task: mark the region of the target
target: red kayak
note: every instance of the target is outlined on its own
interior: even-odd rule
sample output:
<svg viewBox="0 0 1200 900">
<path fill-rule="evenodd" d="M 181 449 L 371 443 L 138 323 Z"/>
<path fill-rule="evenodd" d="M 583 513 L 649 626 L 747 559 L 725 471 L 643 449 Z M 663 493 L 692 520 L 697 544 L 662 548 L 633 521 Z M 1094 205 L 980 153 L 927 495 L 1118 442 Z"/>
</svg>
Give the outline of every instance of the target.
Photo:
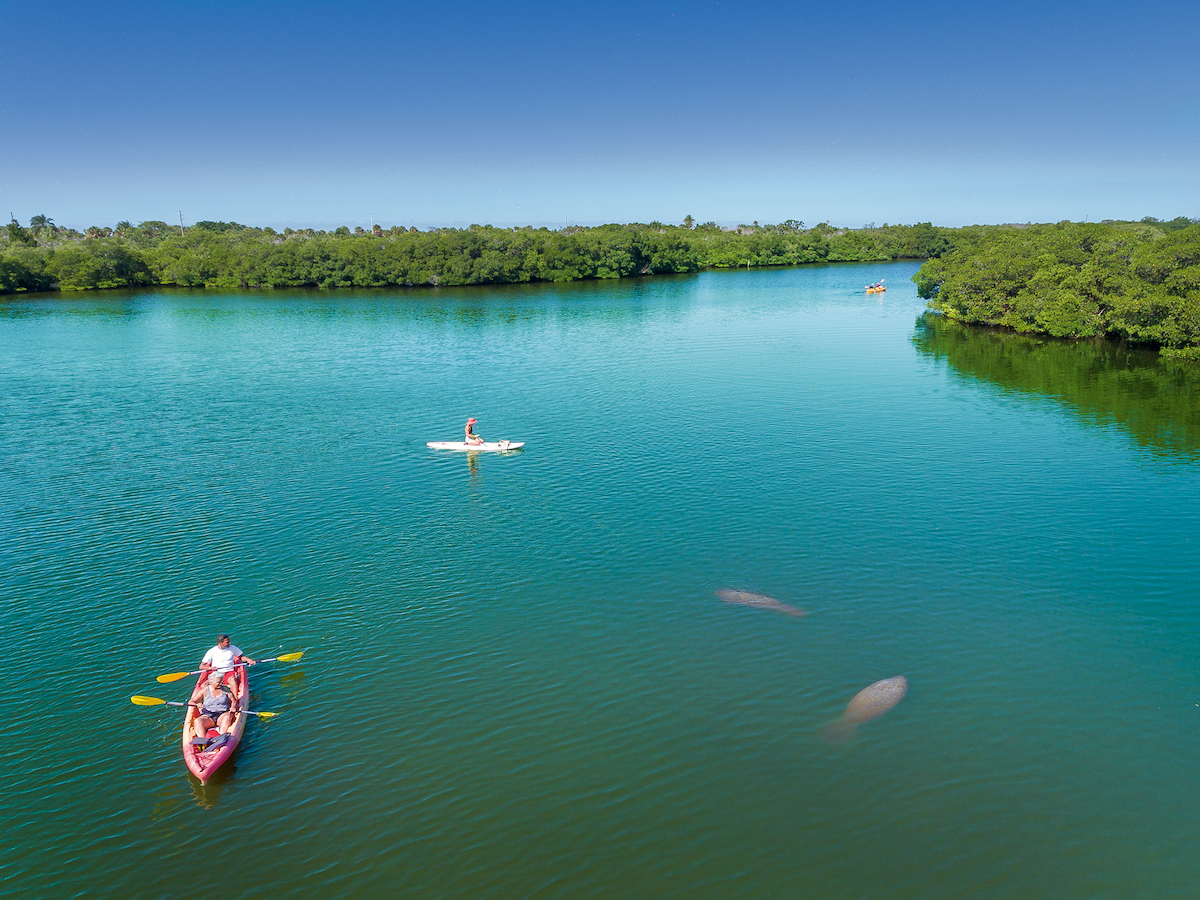
<svg viewBox="0 0 1200 900">
<path fill-rule="evenodd" d="M 236 750 L 243 734 L 248 716 L 245 711 L 248 698 L 248 682 L 245 666 L 238 666 L 225 676 L 225 683 L 231 687 L 238 701 L 238 713 L 228 736 L 219 736 L 216 728 L 209 728 L 208 737 L 214 742 L 209 746 L 200 746 L 192 744 L 193 730 L 192 724 L 197 712 L 196 707 L 189 705 L 185 717 L 182 735 L 182 746 L 185 763 L 191 772 L 203 783 L 209 781 L 223 764 Z M 204 684 L 210 672 L 201 673 L 196 686 Z"/>
</svg>

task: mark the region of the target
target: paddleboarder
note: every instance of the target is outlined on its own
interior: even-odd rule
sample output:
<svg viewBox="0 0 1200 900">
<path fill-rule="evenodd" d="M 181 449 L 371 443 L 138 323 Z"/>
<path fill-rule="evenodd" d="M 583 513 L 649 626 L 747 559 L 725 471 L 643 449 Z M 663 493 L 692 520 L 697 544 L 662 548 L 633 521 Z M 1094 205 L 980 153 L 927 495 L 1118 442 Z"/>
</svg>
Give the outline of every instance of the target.
<svg viewBox="0 0 1200 900">
<path fill-rule="evenodd" d="M 474 432 L 473 428 L 476 423 L 476 419 L 472 417 L 467 420 L 465 428 L 465 442 L 469 444 L 483 444 L 484 440 Z"/>
</svg>

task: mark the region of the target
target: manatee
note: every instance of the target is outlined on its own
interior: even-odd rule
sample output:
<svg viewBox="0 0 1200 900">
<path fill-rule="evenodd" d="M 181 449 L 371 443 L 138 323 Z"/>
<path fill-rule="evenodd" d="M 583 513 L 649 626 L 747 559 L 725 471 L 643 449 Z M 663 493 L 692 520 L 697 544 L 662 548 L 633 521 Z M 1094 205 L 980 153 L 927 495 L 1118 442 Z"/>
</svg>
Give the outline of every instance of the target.
<svg viewBox="0 0 1200 900">
<path fill-rule="evenodd" d="M 822 738 L 831 743 L 838 744 L 844 743 L 854 734 L 858 725 L 882 715 L 898 704 L 907 693 L 908 681 L 904 676 L 893 676 L 870 685 L 859 692 L 849 703 L 840 719 L 824 727 L 821 731 Z"/>
<path fill-rule="evenodd" d="M 716 590 L 716 596 L 725 602 L 758 608 L 769 609 L 796 616 L 802 616 L 806 613 L 799 608 L 783 603 L 779 600 L 756 593 L 730 589 Z"/>
</svg>

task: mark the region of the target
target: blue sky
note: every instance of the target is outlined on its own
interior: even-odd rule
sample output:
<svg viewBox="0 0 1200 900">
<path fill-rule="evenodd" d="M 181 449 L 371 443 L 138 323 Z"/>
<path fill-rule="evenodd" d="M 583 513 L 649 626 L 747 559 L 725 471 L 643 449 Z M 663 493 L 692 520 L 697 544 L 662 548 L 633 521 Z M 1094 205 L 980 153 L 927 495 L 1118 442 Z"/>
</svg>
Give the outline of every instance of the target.
<svg viewBox="0 0 1200 900">
<path fill-rule="evenodd" d="M 122 2 L 0 2 L 0 39 L 8 75 L 0 100 L 0 214 L 45 215 L 72 227 L 149 219 L 228 220 L 263 226 L 542 224 L 699 220 L 731 224 L 796 219 L 842 225 L 927 221 L 945 224 L 1200 216 L 1200 79 L 1194 73 L 1200 2 L 1171 0 L 1152 6 L 1108 2 L 902 3 L 861 2 L 519 3 Z"/>
</svg>

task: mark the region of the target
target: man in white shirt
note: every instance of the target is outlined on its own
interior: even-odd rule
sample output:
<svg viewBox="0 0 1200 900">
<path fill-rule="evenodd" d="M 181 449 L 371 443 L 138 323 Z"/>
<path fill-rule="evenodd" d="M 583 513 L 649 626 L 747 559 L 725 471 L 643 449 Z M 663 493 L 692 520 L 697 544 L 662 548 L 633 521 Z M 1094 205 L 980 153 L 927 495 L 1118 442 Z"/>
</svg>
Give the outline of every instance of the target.
<svg viewBox="0 0 1200 900">
<path fill-rule="evenodd" d="M 244 655 L 239 648 L 231 644 L 231 640 L 229 634 L 223 634 L 219 636 L 217 644 L 205 653 L 200 667 L 202 670 L 215 669 L 221 672 L 228 672 L 232 670 L 236 663 L 255 664 L 254 660 Z"/>
</svg>

